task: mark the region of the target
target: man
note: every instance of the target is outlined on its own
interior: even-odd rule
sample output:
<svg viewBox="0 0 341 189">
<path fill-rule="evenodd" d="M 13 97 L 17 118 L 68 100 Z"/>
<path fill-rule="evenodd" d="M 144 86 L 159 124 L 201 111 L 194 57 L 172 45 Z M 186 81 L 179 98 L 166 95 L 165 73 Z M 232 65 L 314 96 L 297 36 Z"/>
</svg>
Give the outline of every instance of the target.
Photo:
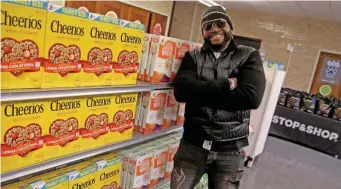
<svg viewBox="0 0 341 189">
<path fill-rule="evenodd" d="M 239 189 L 239 182 L 242 176 L 244 164 L 244 154 L 243 147 L 247 146 L 248 142 L 250 110 L 258 108 L 262 99 L 265 87 L 265 77 L 260 53 L 256 49 L 235 44 L 232 38 L 233 24 L 228 16 L 221 6 L 212 6 L 204 14 L 201 25 L 204 39 L 203 47 L 186 53 L 174 82 L 175 97 L 177 101 L 186 103 L 184 132 L 180 147 L 174 159 L 174 166 L 171 184 L 171 189 L 193 189 L 204 173 L 209 173 L 209 189 Z"/>
</svg>

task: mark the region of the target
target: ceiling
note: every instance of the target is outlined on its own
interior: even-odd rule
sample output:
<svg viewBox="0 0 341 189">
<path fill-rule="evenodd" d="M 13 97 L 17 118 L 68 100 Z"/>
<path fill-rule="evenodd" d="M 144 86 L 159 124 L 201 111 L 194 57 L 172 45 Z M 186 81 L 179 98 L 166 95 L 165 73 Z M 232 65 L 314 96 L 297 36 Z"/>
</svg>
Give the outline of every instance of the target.
<svg viewBox="0 0 341 189">
<path fill-rule="evenodd" d="M 265 1 L 245 0 L 235 1 L 216 1 L 217 3 L 223 6 L 228 9 L 232 9 L 250 11 L 255 11 L 271 13 L 278 14 L 278 13 L 287 15 L 288 16 L 307 18 L 318 19 L 334 22 L 341 22 L 341 1 L 326 1 L 328 0 L 322 1 L 273 1 L 269 0 Z"/>
</svg>

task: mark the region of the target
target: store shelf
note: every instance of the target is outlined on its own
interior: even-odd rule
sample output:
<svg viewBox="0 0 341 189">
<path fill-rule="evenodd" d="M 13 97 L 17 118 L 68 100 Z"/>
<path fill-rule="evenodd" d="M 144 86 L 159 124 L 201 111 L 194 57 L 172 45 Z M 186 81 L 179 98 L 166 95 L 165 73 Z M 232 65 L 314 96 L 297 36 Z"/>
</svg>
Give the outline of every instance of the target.
<svg viewBox="0 0 341 189">
<path fill-rule="evenodd" d="M 154 189 L 160 189 L 166 187 L 170 188 L 170 180 L 169 180 L 162 182 L 158 184 L 158 185 L 153 188 Z"/>
<path fill-rule="evenodd" d="M 18 101 L 22 101 L 40 99 L 63 98 L 72 97 L 91 96 L 98 95 L 115 94 L 137 92 L 143 92 L 150 91 L 156 89 L 167 89 L 171 88 L 171 83 L 155 83 L 151 84 L 146 82 L 139 81 L 136 85 L 116 86 L 91 87 L 73 88 L 46 89 L 33 89 L 11 90 L 1 90 L 1 102 Z"/>
<path fill-rule="evenodd" d="M 156 138 L 172 133 L 181 131 L 182 127 L 178 126 L 174 126 L 167 129 L 161 130 L 148 135 L 143 135 L 139 133 L 134 132 L 134 135 L 132 139 L 117 143 L 91 150 L 56 159 L 44 162 L 40 164 L 35 165 L 7 173 L 1 174 L 1 183 L 8 183 L 9 181 L 21 178 L 42 172 L 68 164 L 104 153 L 119 149 L 130 146 L 136 144 L 148 141 L 152 139 Z"/>
</svg>

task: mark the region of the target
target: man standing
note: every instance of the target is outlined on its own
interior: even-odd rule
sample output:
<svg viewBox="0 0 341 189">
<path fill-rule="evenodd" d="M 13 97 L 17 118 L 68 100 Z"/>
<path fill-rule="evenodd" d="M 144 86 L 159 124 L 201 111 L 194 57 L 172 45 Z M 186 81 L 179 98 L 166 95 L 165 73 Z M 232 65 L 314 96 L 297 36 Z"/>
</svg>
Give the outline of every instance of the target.
<svg viewBox="0 0 341 189">
<path fill-rule="evenodd" d="M 212 6 L 204 13 L 201 26 L 205 42 L 201 48 L 186 53 L 174 82 L 175 97 L 177 101 L 186 103 L 184 132 L 180 147 L 174 159 L 174 168 L 171 183 L 171 189 L 193 189 L 204 173 L 209 173 L 209 189 L 238 189 L 244 166 L 244 153 L 243 149 L 248 143 L 250 110 L 258 108 L 261 102 L 265 88 L 265 77 L 260 52 L 253 48 L 235 44 L 232 35 L 233 26 L 230 18 L 221 6 Z"/>
</svg>

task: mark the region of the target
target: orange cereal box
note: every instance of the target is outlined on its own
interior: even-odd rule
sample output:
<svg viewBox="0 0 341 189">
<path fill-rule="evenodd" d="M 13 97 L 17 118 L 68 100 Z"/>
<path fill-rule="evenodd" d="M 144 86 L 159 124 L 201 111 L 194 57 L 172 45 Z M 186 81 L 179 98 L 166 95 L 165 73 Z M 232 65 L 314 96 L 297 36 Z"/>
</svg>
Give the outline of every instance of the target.
<svg viewBox="0 0 341 189">
<path fill-rule="evenodd" d="M 132 138 L 134 123 L 134 119 L 136 111 L 136 106 L 138 98 L 138 94 L 137 93 L 133 93 L 129 94 L 121 94 L 114 96 L 113 97 L 113 98 L 114 107 L 113 116 L 109 118 L 113 121 L 110 125 L 110 133 L 109 137 L 112 140 L 118 141 L 122 140 L 131 139 Z M 118 134 L 119 138 L 115 138 Z"/>
<path fill-rule="evenodd" d="M 146 80 L 147 80 L 147 67 L 149 51 L 150 47 L 151 39 L 152 35 L 146 33 L 144 36 L 144 42 L 142 48 L 142 54 L 141 61 L 139 67 L 139 72 L 138 79 L 143 81 Z"/>
<path fill-rule="evenodd" d="M 174 59 L 172 65 L 172 71 L 170 81 L 173 81 L 180 67 L 183 56 L 184 58 L 185 53 L 191 49 L 191 43 L 187 41 L 182 40 L 178 40 L 176 44 Z"/>
<path fill-rule="evenodd" d="M 82 78 L 81 70 L 82 64 L 87 58 L 87 47 L 90 46 L 86 43 L 91 43 L 90 36 L 88 35 L 90 26 L 93 21 L 88 19 L 90 13 L 81 10 L 60 6 L 49 3 L 47 9 L 48 10 L 47 17 L 45 41 L 45 47 L 44 56 L 46 59 L 44 66 L 42 86 L 44 88 L 67 87 L 77 87 L 81 86 Z"/>
<path fill-rule="evenodd" d="M 108 138 L 108 134 L 110 130 L 109 127 L 111 122 L 114 109 L 114 103 L 112 97 L 108 95 L 109 96 L 89 96 L 82 100 L 82 107 L 85 107 L 82 110 L 82 114 L 84 117 L 82 122 L 80 126 L 80 136 L 81 134 L 80 148 L 82 151 L 85 150 L 103 146 L 113 142 L 114 138 Z"/>
<path fill-rule="evenodd" d="M 92 22 L 91 27 L 88 34 L 86 32 L 87 38 L 91 41 L 88 43 L 84 43 L 88 45 L 87 52 L 87 61 L 83 62 L 82 79 L 82 86 L 108 85 L 111 85 L 112 80 L 113 60 L 115 50 L 118 46 L 120 33 L 120 20 L 114 18 L 101 15 L 93 13 L 89 13 L 89 18 Z"/>
<path fill-rule="evenodd" d="M 193 42 L 191 46 L 191 49 L 198 49 L 202 47 L 202 44 L 200 43 L 195 43 Z"/>
<path fill-rule="evenodd" d="M 178 110 L 179 104 L 176 100 L 174 96 L 174 91 L 175 90 L 171 89 L 169 91 L 168 89 L 167 96 L 166 105 L 165 107 L 163 123 L 161 127 L 162 129 L 167 128 L 171 126 L 176 124 Z"/>
<path fill-rule="evenodd" d="M 136 112 L 134 122 L 134 130 L 138 131 L 139 126 L 140 128 L 139 124 L 140 119 L 142 119 L 142 112 L 141 114 L 142 106 L 142 101 L 143 93 L 138 93 L 138 95 L 136 107 Z"/>
<path fill-rule="evenodd" d="M 149 106 L 143 107 L 144 111 L 143 120 L 141 126 L 141 132 L 144 134 L 148 134 L 160 129 L 163 123 L 163 119 L 164 115 L 166 101 L 167 95 L 168 90 L 155 90 L 149 93 L 151 94 L 146 93 L 146 97 L 150 96 L 149 97 L 149 99 L 145 98 L 146 101 L 148 101 L 148 105 Z M 146 103 L 147 105 L 147 102 L 142 102 Z"/>
<path fill-rule="evenodd" d="M 81 103 L 81 99 L 75 98 L 71 99 L 54 99 L 47 102 L 48 106 L 47 116 L 50 118 L 45 121 L 46 125 L 47 133 L 45 137 L 46 150 L 47 154 L 46 155 L 48 159 L 63 156 L 70 154 L 79 152 L 80 148 L 80 133 L 79 129 L 82 122 L 82 109 L 86 107 Z"/>
<path fill-rule="evenodd" d="M 153 162 L 150 177 L 150 181 L 149 188 L 153 188 L 157 185 L 164 179 L 165 175 L 167 162 L 168 156 L 168 151 L 169 149 L 167 145 L 161 145 L 159 146 L 153 150 Z"/>
<path fill-rule="evenodd" d="M 177 118 L 176 125 L 181 126 L 184 124 L 185 116 L 184 118 L 185 112 L 185 108 L 186 104 L 184 103 L 179 103 L 178 113 Z"/>
<path fill-rule="evenodd" d="M 3 1 L 1 3 L 1 11 L 2 15 L 1 20 L 1 88 L 4 89 L 31 88 L 40 88 L 42 80 L 41 80 L 43 56 L 44 49 L 46 18 L 47 10 L 46 12 L 47 2 L 38 0 L 36 1 L 31 0 L 23 1 Z"/>
<path fill-rule="evenodd" d="M 174 160 L 173 160 L 176 153 L 179 147 L 179 141 L 175 141 L 168 144 L 168 153 L 166 166 L 165 175 L 164 179 L 167 180 L 169 180 L 171 177 L 172 172 L 174 167 Z"/>
<path fill-rule="evenodd" d="M 153 35 L 151 43 L 151 47 L 148 60 L 149 73 L 149 77 L 148 81 L 155 83 L 156 82 L 169 82 L 171 77 L 172 67 L 174 56 L 176 45 L 176 39 L 168 37 Z"/>
<path fill-rule="evenodd" d="M 155 154 L 151 151 L 146 151 L 133 156 L 129 161 L 128 180 L 128 186 L 127 184 L 126 189 L 141 189 L 149 186 L 150 182 L 150 175 L 153 163 L 153 154 Z"/>
<path fill-rule="evenodd" d="M 44 102 L 18 102 L 16 103 L 10 102 L 1 104 L 1 154 L 1 172 L 6 172 L 21 168 L 35 164 L 40 163 L 46 159 L 46 147 L 44 147 L 44 136 L 47 131 L 45 125 L 44 119 L 47 117 L 48 105 Z"/>
<path fill-rule="evenodd" d="M 121 20 L 121 32 L 118 37 L 120 40 L 118 48 L 115 48 L 119 51 L 114 52 L 114 68 L 113 76 L 112 85 L 119 85 L 136 84 L 137 78 L 137 73 L 141 59 L 141 55 L 144 36 L 145 25 L 140 24 L 138 23 Z"/>
</svg>

